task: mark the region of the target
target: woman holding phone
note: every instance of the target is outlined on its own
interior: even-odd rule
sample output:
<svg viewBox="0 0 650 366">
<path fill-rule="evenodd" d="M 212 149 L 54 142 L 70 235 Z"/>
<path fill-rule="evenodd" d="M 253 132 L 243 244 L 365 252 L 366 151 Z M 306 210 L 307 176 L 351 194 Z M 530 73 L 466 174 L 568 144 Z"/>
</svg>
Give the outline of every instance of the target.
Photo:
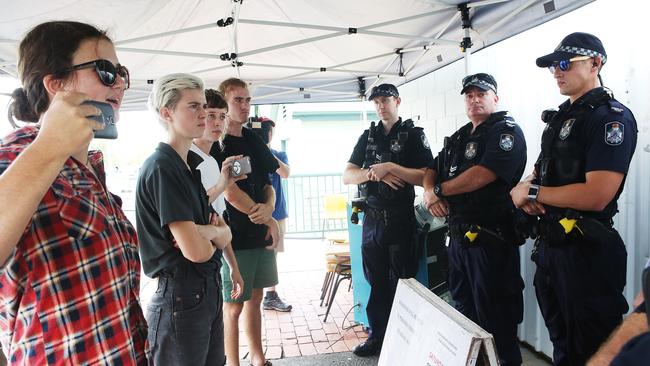
<svg viewBox="0 0 650 366">
<path fill-rule="evenodd" d="M 138 298 L 140 265 L 135 231 L 121 210 L 121 199 L 106 190 L 102 152 L 87 150 L 95 130 L 101 130 L 104 126 L 91 118 L 100 112 L 97 107 L 83 103 L 90 100 L 111 104 L 117 119 L 125 90 L 130 86 L 128 70 L 119 64 L 113 44 L 105 33 L 90 25 L 77 22 L 57 21 L 40 24 L 27 33 L 19 47 L 18 69 L 22 87 L 14 91 L 11 112 L 16 119 L 34 123 L 15 130 L 0 141 L 0 263 L 3 267 L 0 276 L 0 324 L 2 347 L 10 364 L 18 365 L 111 364 L 134 365 L 146 364 L 145 353 L 146 326 Z"/>
</svg>

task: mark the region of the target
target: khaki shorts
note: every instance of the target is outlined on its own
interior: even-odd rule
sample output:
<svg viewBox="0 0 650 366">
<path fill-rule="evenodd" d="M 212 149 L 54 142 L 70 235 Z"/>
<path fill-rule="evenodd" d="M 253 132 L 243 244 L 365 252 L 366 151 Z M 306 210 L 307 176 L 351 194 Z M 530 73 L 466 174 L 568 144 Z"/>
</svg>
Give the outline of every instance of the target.
<svg viewBox="0 0 650 366">
<path fill-rule="evenodd" d="M 251 298 L 253 289 L 261 289 L 274 286 L 278 284 L 278 276 L 276 259 L 276 255 L 274 251 L 261 248 L 257 249 L 235 250 L 234 252 L 240 272 L 244 282 L 243 294 L 237 299 L 232 299 L 230 296 L 232 289 L 232 282 L 230 276 L 230 268 L 223 257 L 221 271 L 223 298 L 225 302 L 245 302 Z"/>
<path fill-rule="evenodd" d="M 284 238 L 286 230 L 286 219 L 281 219 L 283 220 L 277 220 L 279 228 L 279 239 L 277 245 L 275 249 L 275 252 L 284 252 Z"/>
</svg>

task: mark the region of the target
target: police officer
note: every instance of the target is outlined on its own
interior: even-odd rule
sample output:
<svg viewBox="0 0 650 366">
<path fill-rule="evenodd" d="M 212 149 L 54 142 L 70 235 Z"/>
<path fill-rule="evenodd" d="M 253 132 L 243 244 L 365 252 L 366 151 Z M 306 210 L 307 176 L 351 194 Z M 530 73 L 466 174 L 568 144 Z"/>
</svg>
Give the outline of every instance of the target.
<svg viewBox="0 0 650 366">
<path fill-rule="evenodd" d="M 385 332 L 398 279 L 414 277 L 417 271 L 418 256 L 415 239 L 416 225 L 414 210 L 414 185 L 421 185 L 425 167 L 433 160 L 427 140 L 422 128 L 414 127 L 412 120 L 402 120 L 398 115 L 398 108 L 401 102 L 397 88 L 391 84 L 382 84 L 373 88 L 369 100 L 373 101 L 377 113 L 381 120 L 376 126 L 374 122 L 359 138 L 343 174 L 344 184 L 358 184 L 361 195 L 367 199 L 363 224 L 362 256 L 365 276 L 370 284 L 371 289 L 366 310 L 370 331 L 367 341 L 356 347 L 353 351 L 356 356 L 369 356 L 379 353 Z"/>
<path fill-rule="evenodd" d="M 497 112 L 497 83 L 491 75 L 482 72 L 463 78 L 461 94 L 465 94 L 465 106 L 470 121 L 447 139 L 443 149 L 424 177 L 425 203 L 432 214 L 439 217 L 447 216 L 449 227 L 449 288 L 457 309 L 494 336 L 501 365 L 520 365 L 522 361 L 517 338 L 517 324 L 521 322 L 523 315 L 523 281 L 520 275 L 520 259 L 518 245 L 524 242 L 517 239 L 513 229 L 513 205 L 508 194 L 521 178 L 526 162 L 526 144 L 522 130 L 505 111 Z"/>
<path fill-rule="evenodd" d="M 533 256 L 537 266 L 534 282 L 539 305 L 554 346 L 553 358 L 556 365 L 583 365 L 620 322 L 628 307 L 622 292 L 626 281 L 626 250 L 622 239 L 614 228 L 612 219 L 617 211 L 617 200 L 622 190 L 637 140 L 637 126 L 631 111 L 616 100 L 608 89 L 603 88 L 599 73 L 608 58 L 603 45 L 596 36 L 585 33 L 572 33 L 564 38 L 554 52 L 535 60 L 538 67 L 549 67 L 562 94 L 570 98 L 559 106 L 559 111 L 542 113 L 547 125 L 542 137 L 542 150 L 532 175 L 511 191 L 514 204 L 532 215 L 540 215 L 539 236 Z"/>
</svg>

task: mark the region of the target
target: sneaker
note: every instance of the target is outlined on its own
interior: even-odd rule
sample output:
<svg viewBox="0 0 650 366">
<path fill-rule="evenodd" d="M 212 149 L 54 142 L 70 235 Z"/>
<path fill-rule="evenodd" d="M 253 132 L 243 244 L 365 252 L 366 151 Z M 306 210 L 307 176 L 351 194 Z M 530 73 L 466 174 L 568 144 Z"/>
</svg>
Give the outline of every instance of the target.
<svg viewBox="0 0 650 366">
<path fill-rule="evenodd" d="M 263 303 L 263 309 L 268 310 L 274 310 L 282 312 L 289 312 L 292 310 L 292 306 L 284 302 L 277 294 L 277 292 L 267 292 L 264 298 Z"/>
</svg>

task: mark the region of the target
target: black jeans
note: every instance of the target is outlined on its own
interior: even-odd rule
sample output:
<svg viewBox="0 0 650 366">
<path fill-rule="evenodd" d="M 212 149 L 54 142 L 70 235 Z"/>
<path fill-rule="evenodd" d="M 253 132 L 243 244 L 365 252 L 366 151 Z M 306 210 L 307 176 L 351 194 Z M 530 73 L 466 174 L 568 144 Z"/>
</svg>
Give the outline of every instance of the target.
<svg viewBox="0 0 650 366">
<path fill-rule="evenodd" d="M 223 302 L 220 287 L 218 270 L 213 276 L 206 278 L 190 274 L 181 278 L 165 277 L 159 277 L 157 290 L 147 308 L 146 317 L 148 325 L 148 339 L 150 348 L 148 356 L 150 365 L 158 365 L 162 366 L 173 365 L 210 365 L 221 366 L 225 364 L 223 319 L 222 306 Z"/>
</svg>

